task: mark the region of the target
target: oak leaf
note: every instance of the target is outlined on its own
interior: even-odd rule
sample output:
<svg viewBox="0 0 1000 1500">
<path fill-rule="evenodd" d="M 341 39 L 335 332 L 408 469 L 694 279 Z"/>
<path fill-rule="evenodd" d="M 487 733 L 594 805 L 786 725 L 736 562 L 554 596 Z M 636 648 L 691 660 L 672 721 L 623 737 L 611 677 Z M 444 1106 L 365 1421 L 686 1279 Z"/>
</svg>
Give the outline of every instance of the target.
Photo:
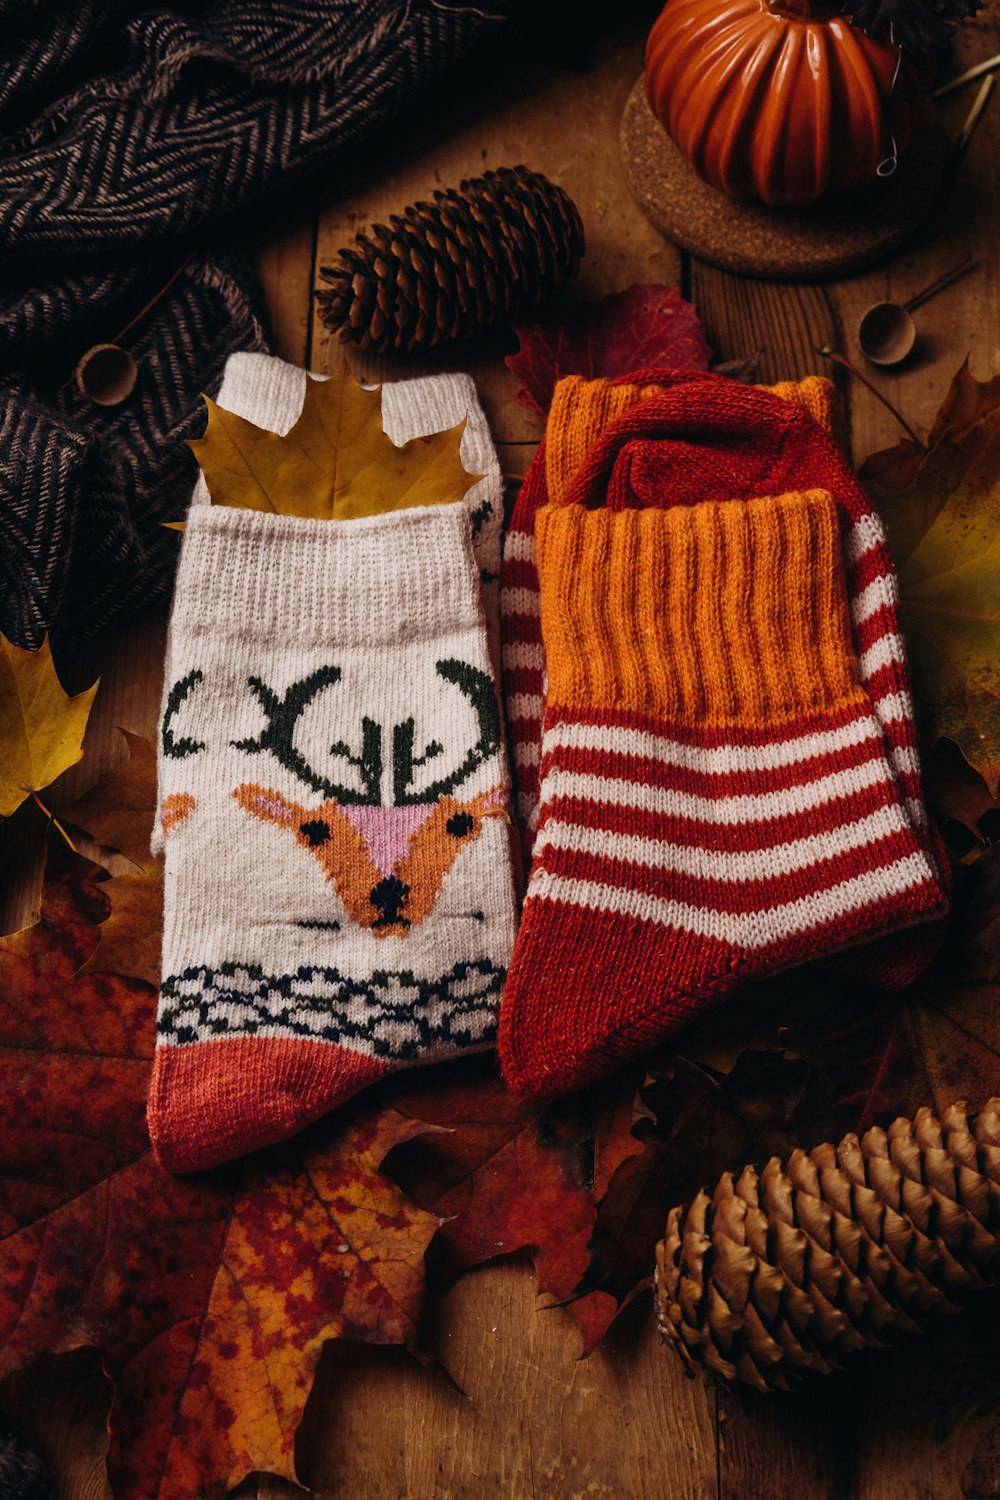
<svg viewBox="0 0 1000 1500">
<path fill-rule="evenodd" d="M 405 1115 L 451 1128 L 448 1134 L 424 1135 L 393 1155 L 386 1168 L 414 1201 L 446 1220 L 428 1260 L 439 1281 L 449 1281 L 471 1267 L 526 1247 L 532 1251 L 538 1291 L 560 1302 L 570 1298 L 587 1264 L 587 1248 L 599 1203 L 614 1172 L 642 1145 L 631 1133 L 633 1101 L 641 1073 L 628 1068 L 596 1088 L 568 1096 L 544 1108 L 518 1101 L 502 1084 L 489 1057 L 458 1070 L 425 1070 L 421 1077 L 406 1080 L 388 1096 L 394 1108 Z M 590 1296 L 570 1302 L 569 1309 L 581 1333 L 584 1354 L 593 1350 L 620 1308 L 613 1298 L 598 1290 Z"/>
<path fill-rule="evenodd" d="M 657 285 L 636 285 L 595 302 L 567 307 L 535 321 L 515 326 L 520 342 L 518 352 L 507 357 L 506 364 L 521 382 L 516 400 L 544 416 L 548 410 L 556 383 L 566 375 L 614 377 L 638 370 L 663 367 L 708 370 L 712 356 L 704 328 L 693 305 L 686 301 L 676 287 Z"/>
<path fill-rule="evenodd" d="M 396 446 L 383 430 L 380 391 L 365 389 L 343 371 L 326 380 L 308 379 L 301 414 L 285 436 L 269 432 L 205 399 L 209 420 L 204 438 L 188 443 L 199 461 L 213 504 L 320 519 L 351 519 L 398 509 L 458 501 L 480 477 L 466 472 L 459 453 L 465 424 Z"/>
<path fill-rule="evenodd" d="M 47 787 L 64 771 L 81 759 L 83 739 L 98 683 L 74 696 L 67 695 L 58 679 L 47 636 L 36 651 L 21 649 L 0 634 L 0 817 L 9 817 L 29 796 Z"/>
<path fill-rule="evenodd" d="M 417 1318 L 424 1287 L 424 1255 L 440 1221 L 414 1205 L 378 1171 L 385 1153 L 429 1127 L 395 1112 L 336 1115 L 286 1145 L 202 1177 L 170 1177 L 156 1166 L 145 1129 L 145 1099 L 154 1039 L 155 996 L 148 986 L 102 974 L 78 975 L 96 945 L 107 907 L 100 868 L 52 841 L 41 923 L 0 943 L 0 1378 L 41 1354 L 97 1345 L 113 1384 L 108 1470 L 116 1500 L 218 1500 L 249 1471 L 263 1470 L 294 1479 L 294 1440 L 324 1340 L 341 1337 L 417 1348 Z"/>
<path fill-rule="evenodd" d="M 951 737 L 994 792 L 1000 782 L 1000 462 L 1000 376 L 982 384 L 971 375 L 967 361 L 956 374 L 924 448 L 908 439 L 867 459 L 860 472 L 886 522 L 899 577 L 902 623 L 907 638 L 917 709 L 934 735 Z"/>
</svg>

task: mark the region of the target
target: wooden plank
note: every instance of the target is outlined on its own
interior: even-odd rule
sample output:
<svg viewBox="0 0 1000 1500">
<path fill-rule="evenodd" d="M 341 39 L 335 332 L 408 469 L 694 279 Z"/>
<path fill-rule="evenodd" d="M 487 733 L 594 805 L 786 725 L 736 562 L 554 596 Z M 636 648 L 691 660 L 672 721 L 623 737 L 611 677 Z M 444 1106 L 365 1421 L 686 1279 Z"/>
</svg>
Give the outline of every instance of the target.
<svg viewBox="0 0 1000 1500">
<path fill-rule="evenodd" d="M 104 1467 L 107 1442 L 107 1412 L 110 1399 L 110 1384 L 102 1374 L 100 1357 L 95 1349 L 82 1349 L 66 1356 L 41 1358 L 27 1370 L 0 1383 L 0 1409 L 15 1431 L 43 1458 L 55 1480 L 59 1500 L 111 1500 Z"/>
<path fill-rule="evenodd" d="M 252 248 L 268 311 L 273 352 L 291 363 L 308 366 L 311 325 L 311 294 L 319 196 L 315 188 L 303 189 L 299 198 L 287 205 L 270 205 L 258 215 L 259 227 L 252 236 Z"/>
<path fill-rule="evenodd" d="M 690 271 L 690 296 L 705 323 L 712 347 L 719 361 L 742 360 L 760 354 L 758 370 L 762 383 L 799 378 L 811 373 L 830 374 L 829 365 L 814 350 L 824 343 L 840 344 L 837 319 L 829 293 L 823 285 L 793 285 L 758 282 L 692 260 Z"/>
<path fill-rule="evenodd" d="M 857 1453 L 852 1436 L 857 1426 L 862 1389 L 848 1378 L 828 1377 L 801 1391 L 767 1396 L 746 1390 L 720 1396 L 719 1430 L 720 1500 L 845 1500 L 853 1500 Z"/>
<path fill-rule="evenodd" d="M 360 230 L 417 200 L 491 168 L 523 164 L 545 173 L 569 192 L 583 215 L 588 244 L 580 277 L 570 293 L 571 299 L 598 297 L 637 282 L 678 282 L 680 255 L 647 222 L 624 186 L 618 151 L 618 122 L 627 94 L 642 68 L 643 32 L 633 21 L 612 27 L 598 44 L 595 65 L 584 74 L 558 68 L 510 41 L 497 43 L 495 53 L 469 73 L 439 87 L 433 106 L 398 131 L 390 152 L 383 148 L 361 175 L 340 181 L 321 203 L 317 243 L 317 267 L 334 260 L 336 251 Z M 355 372 L 373 379 L 399 378 L 436 369 L 467 368 L 476 378 L 496 440 L 503 442 L 537 442 L 541 428 L 534 415 L 513 401 L 516 383 L 502 362 L 503 339 L 486 337 L 475 351 L 451 351 L 432 358 L 380 360 L 351 350 L 347 358 Z M 336 369 L 344 357 L 343 347 L 315 319 L 311 368 Z"/>
<path fill-rule="evenodd" d="M 647 1298 L 628 1311 L 603 1346 L 588 1360 L 576 1362 L 577 1336 L 564 1312 L 537 1309 L 531 1266 L 521 1257 L 495 1264 L 458 1282 L 434 1309 L 434 1346 L 461 1391 L 400 1353 L 343 1344 L 329 1345 L 300 1436 L 300 1466 L 303 1479 L 325 1497 L 364 1496 L 368 1500 L 478 1500 L 513 1496 L 520 1500 L 569 1500 L 580 1495 L 635 1500 L 709 1500 L 716 1492 L 714 1398 L 698 1383 L 686 1379 L 677 1360 L 659 1348 Z"/>
<path fill-rule="evenodd" d="M 995 1358 L 1000 1331 L 1000 1299 L 990 1294 L 979 1294 L 960 1318 L 944 1318 L 923 1337 L 907 1341 L 900 1348 L 873 1356 L 856 1374 L 859 1393 L 857 1440 L 860 1462 L 855 1500 L 958 1500 L 994 1500 L 1000 1493 L 1000 1366 Z"/>
</svg>

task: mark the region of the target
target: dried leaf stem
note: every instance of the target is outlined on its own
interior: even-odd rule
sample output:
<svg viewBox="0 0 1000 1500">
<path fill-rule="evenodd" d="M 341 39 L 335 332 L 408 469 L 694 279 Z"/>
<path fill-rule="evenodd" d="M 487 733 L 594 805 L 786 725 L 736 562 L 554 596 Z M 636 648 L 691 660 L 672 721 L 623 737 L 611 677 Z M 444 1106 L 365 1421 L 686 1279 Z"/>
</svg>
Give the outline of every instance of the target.
<svg viewBox="0 0 1000 1500">
<path fill-rule="evenodd" d="M 922 449 L 926 449 L 926 445 L 894 405 L 877 388 L 862 371 L 844 356 L 830 349 L 827 345 L 813 347 L 817 354 L 844 369 L 863 384 L 894 417 L 914 443 Z"/>
<path fill-rule="evenodd" d="M 36 792 L 32 792 L 30 796 L 49 822 L 56 829 L 72 852 L 79 853 L 77 847 L 64 827 L 49 808 L 44 804 Z"/>
</svg>

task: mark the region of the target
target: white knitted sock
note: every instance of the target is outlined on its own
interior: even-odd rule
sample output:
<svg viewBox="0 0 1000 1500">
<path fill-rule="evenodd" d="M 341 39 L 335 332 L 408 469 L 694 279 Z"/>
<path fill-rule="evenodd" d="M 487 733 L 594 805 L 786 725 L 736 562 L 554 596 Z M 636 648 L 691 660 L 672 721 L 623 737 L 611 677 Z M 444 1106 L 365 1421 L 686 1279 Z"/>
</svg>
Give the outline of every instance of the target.
<svg viewBox="0 0 1000 1500">
<path fill-rule="evenodd" d="M 490 647 L 495 666 L 499 665 L 499 587 L 503 510 L 502 479 L 500 465 L 471 376 L 458 372 L 385 383 L 381 388 L 384 432 L 398 445 L 466 423 L 461 446 L 461 458 L 467 472 L 483 476 L 462 498 L 472 520 L 473 546 L 479 570 Z M 243 351 L 229 356 L 217 405 L 267 430 L 285 435 L 296 422 L 303 406 L 307 371 L 271 355 Z M 198 478 L 191 504 L 209 504 L 209 494 L 203 478 Z"/>
<path fill-rule="evenodd" d="M 466 471 L 483 477 L 464 494 L 462 503 L 469 513 L 492 671 L 498 683 L 500 663 L 499 576 L 502 543 L 503 489 L 500 465 L 472 378 L 459 372 L 386 383 L 381 388 L 384 431 L 398 445 L 466 423 L 460 451 Z M 306 371 L 275 356 L 239 351 L 229 357 L 216 404 L 266 430 L 285 436 L 301 414 L 307 379 L 313 378 Z M 192 493 L 191 507 L 211 505 L 207 484 L 200 473 Z M 164 853 L 162 828 L 155 827 L 151 841 L 154 854 Z M 166 709 L 167 681 L 160 716 Z M 161 781 L 158 798 L 162 802 L 164 788 Z"/>
<path fill-rule="evenodd" d="M 317 521 L 211 506 L 192 506 L 185 532 L 170 630 L 161 754 L 161 824 L 166 837 L 164 956 L 156 1057 L 149 1101 L 150 1132 L 161 1164 L 178 1171 L 209 1166 L 288 1135 L 389 1070 L 493 1046 L 500 993 L 513 944 L 516 923 L 507 811 L 508 780 L 467 505 L 455 503 L 348 521 Z"/>
</svg>

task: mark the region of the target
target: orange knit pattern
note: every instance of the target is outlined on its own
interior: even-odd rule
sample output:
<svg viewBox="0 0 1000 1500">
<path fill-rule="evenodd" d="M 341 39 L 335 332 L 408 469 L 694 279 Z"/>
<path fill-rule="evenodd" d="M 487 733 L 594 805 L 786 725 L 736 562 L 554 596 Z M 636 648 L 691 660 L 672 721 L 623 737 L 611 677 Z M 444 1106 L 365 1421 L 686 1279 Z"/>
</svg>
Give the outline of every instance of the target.
<svg viewBox="0 0 1000 1500">
<path fill-rule="evenodd" d="M 946 900 L 930 853 L 913 825 L 854 651 L 837 505 L 828 489 L 646 509 L 590 509 L 584 500 L 539 509 L 535 535 L 548 685 L 540 760 L 540 815 L 523 914 L 501 1010 L 499 1045 L 505 1079 L 517 1095 L 543 1097 L 587 1084 L 666 1038 L 738 986 L 941 915 Z"/>
<path fill-rule="evenodd" d="M 538 515 L 536 539 L 550 705 L 643 712 L 708 725 L 757 727 L 827 708 L 865 701 L 852 648 L 836 510 L 827 491 L 660 510 L 590 511 L 578 506 L 543 508 Z"/>
</svg>

